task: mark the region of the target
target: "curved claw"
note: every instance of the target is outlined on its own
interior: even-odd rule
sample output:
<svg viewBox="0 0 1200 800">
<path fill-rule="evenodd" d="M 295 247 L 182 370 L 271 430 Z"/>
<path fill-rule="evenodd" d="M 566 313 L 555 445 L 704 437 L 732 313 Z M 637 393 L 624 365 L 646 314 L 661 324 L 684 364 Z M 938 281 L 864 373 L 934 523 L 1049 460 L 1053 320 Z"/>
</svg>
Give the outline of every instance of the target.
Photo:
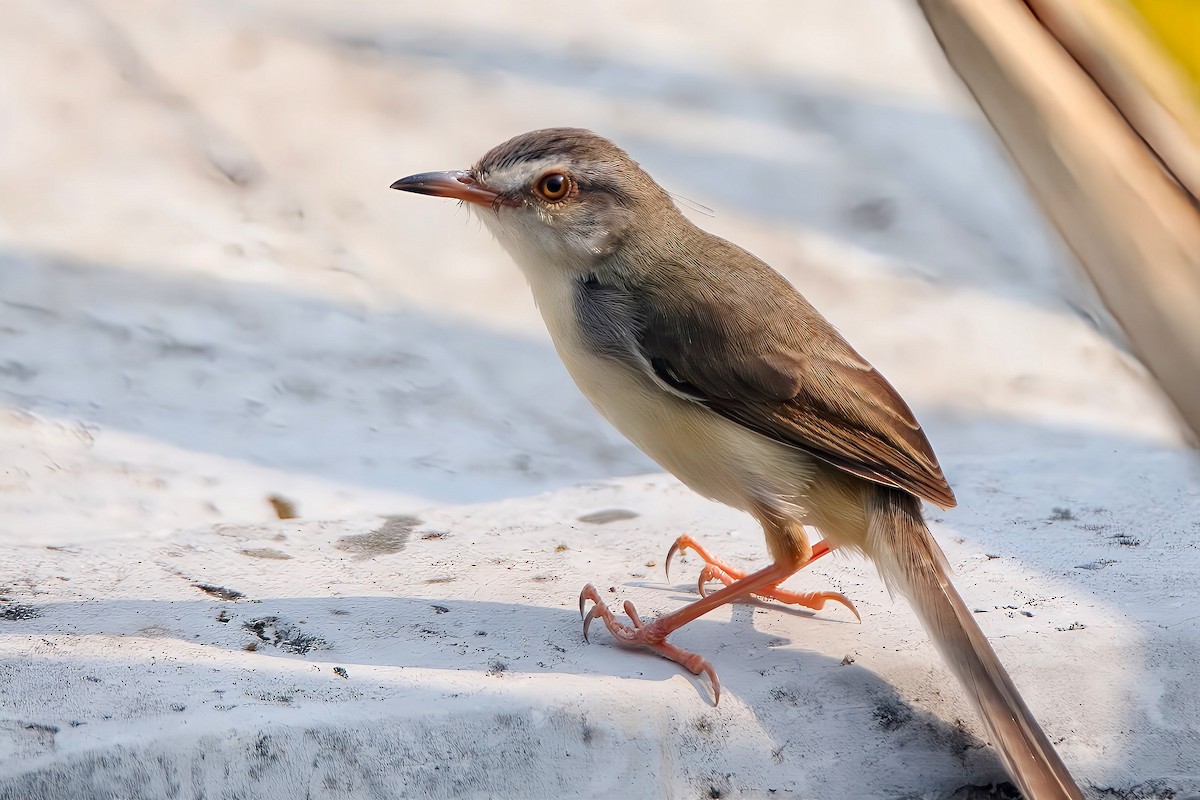
<svg viewBox="0 0 1200 800">
<path fill-rule="evenodd" d="M 703 669 L 709 679 L 714 691 L 714 706 L 719 704 L 720 697 L 721 693 L 720 684 L 715 670 L 709 662 L 705 661 Z"/>
<path fill-rule="evenodd" d="M 707 676 L 713 688 L 714 698 L 714 705 L 719 704 L 720 694 L 720 683 L 715 669 L 707 659 L 697 654 L 684 651 L 664 641 L 660 653 L 680 664 L 695 675 L 703 674 Z"/>
<path fill-rule="evenodd" d="M 588 641 L 588 633 L 591 622 L 595 617 L 603 615 L 606 610 L 598 591 L 593 584 L 587 583 L 582 590 L 579 599 L 580 614 L 583 619 L 583 634 L 585 641 Z M 594 603 L 593 607 L 584 615 L 585 606 L 588 599 Z"/>
<path fill-rule="evenodd" d="M 727 587 L 731 585 L 735 582 L 736 578 L 728 574 L 723 567 L 712 563 L 706 563 L 699 575 L 697 585 L 698 594 L 702 597 L 707 597 L 709 593 L 706 587 L 708 583 L 715 580 L 720 582 Z"/>
<path fill-rule="evenodd" d="M 824 592 L 819 595 L 822 601 L 822 608 L 825 601 L 833 600 L 842 604 L 846 607 L 853 613 L 857 620 L 861 623 L 861 616 L 852 602 L 841 593 L 829 592 Z"/>
<path fill-rule="evenodd" d="M 674 542 L 671 546 L 666 556 L 664 564 L 667 581 L 670 582 L 670 567 L 673 559 L 676 554 L 685 552 L 690 549 L 696 550 L 705 560 L 709 560 L 707 554 L 693 538 L 687 534 L 681 534 Z"/>
<path fill-rule="evenodd" d="M 583 621 L 583 637 L 586 642 L 590 642 L 589 635 L 589 630 L 591 622 L 598 616 L 600 615 L 599 606 L 593 606 L 589 611 Z"/>
<path fill-rule="evenodd" d="M 670 547 L 666 556 L 664 566 L 667 583 L 670 583 L 670 570 L 672 561 L 676 554 L 686 550 L 686 543 L 681 546 L 684 537 L 679 537 Z"/>
</svg>

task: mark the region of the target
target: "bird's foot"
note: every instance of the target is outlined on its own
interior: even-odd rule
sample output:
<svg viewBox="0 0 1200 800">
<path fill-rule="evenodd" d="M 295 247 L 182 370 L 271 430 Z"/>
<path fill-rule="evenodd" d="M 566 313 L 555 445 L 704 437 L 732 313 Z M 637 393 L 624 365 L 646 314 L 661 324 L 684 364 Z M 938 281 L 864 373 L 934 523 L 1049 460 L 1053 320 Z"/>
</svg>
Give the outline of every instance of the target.
<svg viewBox="0 0 1200 800">
<path fill-rule="evenodd" d="M 715 670 L 709 661 L 698 654 L 686 651 L 665 640 L 674 628 L 663 625 L 661 619 L 644 624 L 631 601 L 626 601 L 623 606 L 632 624 L 627 625 L 618 620 L 604 602 L 598 590 L 591 584 L 586 584 L 580 596 L 580 612 L 583 617 L 583 633 L 586 642 L 591 622 L 598 617 L 603 620 L 606 627 L 622 646 L 646 649 L 677 663 L 697 675 L 703 673 L 708 676 L 714 691 L 714 704 L 720 701 L 720 684 Z M 584 616 L 585 604 L 589 599 L 594 603 Z"/>
<path fill-rule="evenodd" d="M 708 596 L 706 584 L 715 579 L 728 586 L 746 577 L 746 573 L 713 556 L 690 536 L 683 534 L 675 541 L 669 550 L 665 562 L 668 581 L 671 562 L 675 555 L 691 548 L 706 563 L 699 575 L 697 589 L 702 598 Z M 799 592 L 783 589 L 776 585 L 753 592 L 753 596 L 763 599 L 773 599 L 787 604 L 798 605 L 814 610 L 821 610 L 829 600 L 844 604 L 861 622 L 861 618 L 852 602 L 841 593 L 833 592 Z M 823 540 L 814 544 L 812 556 L 801 568 L 831 551 Z"/>
</svg>

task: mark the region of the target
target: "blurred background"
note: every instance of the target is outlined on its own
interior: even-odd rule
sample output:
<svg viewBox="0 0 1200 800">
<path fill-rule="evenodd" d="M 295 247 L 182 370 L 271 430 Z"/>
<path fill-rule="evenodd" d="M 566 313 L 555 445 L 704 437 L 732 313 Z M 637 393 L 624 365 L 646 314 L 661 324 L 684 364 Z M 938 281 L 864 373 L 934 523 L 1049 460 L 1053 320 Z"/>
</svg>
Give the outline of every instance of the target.
<svg viewBox="0 0 1200 800">
<path fill-rule="evenodd" d="M 561 125 L 589 127 L 619 143 L 671 192 L 699 225 L 740 244 L 780 270 L 898 387 L 923 421 L 952 481 L 979 461 L 1053 458 L 1055 453 L 1179 447 L 1185 433 L 1151 378 L 1133 358 L 945 59 L 918 8 L 905 0 L 769 1 L 731 11 L 726 3 L 328 3 L 311 0 L 17 0 L 6 4 L 0 46 L 0 544 L 51 544 L 276 517 L 268 496 L 283 495 L 306 518 L 411 512 L 425 507 L 530 495 L 564 485 L 656 470 L 589 408 L 560 366 L 518 271 L 478 224 L 454 204 L 388 191 L 392 180 L 426 170 L 464 168 L 498 142 L 529 129 Z"/>
</svg>

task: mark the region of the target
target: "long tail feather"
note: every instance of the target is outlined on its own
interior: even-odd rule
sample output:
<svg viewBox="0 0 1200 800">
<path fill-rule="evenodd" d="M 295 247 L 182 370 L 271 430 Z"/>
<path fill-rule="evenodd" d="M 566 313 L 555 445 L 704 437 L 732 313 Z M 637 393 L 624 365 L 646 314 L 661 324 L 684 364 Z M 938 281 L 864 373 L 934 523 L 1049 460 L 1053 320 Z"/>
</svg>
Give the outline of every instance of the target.
<svg viewBox="0 0 1200 800">
<path fill-rule="evenodd" d="M 1021 697 L 1008 674 L 949 579 L 945 557 L 923 521 L 918 499 L 899 491 L 878 486 L 871 497 L 868 548 L 888 585 L 909 600 L 936 646 L 975 705 L 1009 773 L 1028 800 L 1082 800 L 1082 794 L 1054 748 Z"/>
</svg>

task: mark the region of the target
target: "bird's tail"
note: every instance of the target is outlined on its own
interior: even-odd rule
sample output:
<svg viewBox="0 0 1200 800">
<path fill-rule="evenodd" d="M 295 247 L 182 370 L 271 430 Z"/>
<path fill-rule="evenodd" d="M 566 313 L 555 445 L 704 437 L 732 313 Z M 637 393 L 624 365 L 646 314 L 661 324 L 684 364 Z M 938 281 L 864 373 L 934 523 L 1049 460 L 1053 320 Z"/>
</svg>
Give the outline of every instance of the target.
<svg viewBox="0 0 1200 800">
<path fill-rule="evenodd" d="M 1008 674 L 949 579 L 945 557 L 923 521 L 918 500 L 905 492 L 876 486 L 869 502 L 868 550 L 879 565 L 886 583 L 909 600 L 936 646 L 975 705 L 1009 773 L 1028 800 L 1082 800 L 1082 793 L 1021 697 Z"/>
</svg>

